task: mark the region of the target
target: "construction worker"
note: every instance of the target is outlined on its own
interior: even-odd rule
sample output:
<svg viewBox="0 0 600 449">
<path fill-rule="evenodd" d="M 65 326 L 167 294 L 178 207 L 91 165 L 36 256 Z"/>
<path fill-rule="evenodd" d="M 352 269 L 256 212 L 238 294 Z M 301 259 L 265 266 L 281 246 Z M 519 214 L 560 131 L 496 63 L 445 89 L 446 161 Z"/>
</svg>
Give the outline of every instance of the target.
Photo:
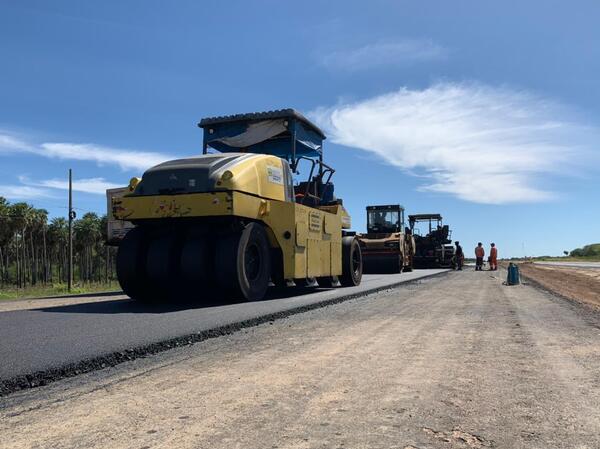
<svg viewBox="0 0 600 449">
<path fill-rule="evenodd" d="M 464 254 L 462 248 L 459 243 L 459 241 L 455 242 L 456 247 L 455 251 L 456 269 L 458 270 L 462 270 L 462 267 L 464 259 Z"/>
<path fill-rule="evenodd" d="M 475 270 L 478 271 L 482 271 L 483 267 L 483 262 L 485 254 L 485 252 L 481 242 L 480 241 L 475 249 L 476 262 L 476 266 Z"/>
<path fill-rule="evenodd" d="M 495 243 L 491 243 L 490 255 L 489 260 L 490 266 L 490 270 L 493 271 L 497 270 L 497 248 L 495 247 Z"/>
</svg>

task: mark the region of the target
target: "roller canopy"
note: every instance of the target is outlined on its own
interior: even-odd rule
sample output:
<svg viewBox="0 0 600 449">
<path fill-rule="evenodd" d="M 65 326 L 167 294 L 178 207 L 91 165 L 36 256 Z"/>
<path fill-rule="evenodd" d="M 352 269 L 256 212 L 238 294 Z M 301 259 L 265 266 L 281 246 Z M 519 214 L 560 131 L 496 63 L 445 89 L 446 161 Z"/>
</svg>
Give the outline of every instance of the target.
<svg viewBox="0 0 600 449">
<path fill-rule="evenodd" d="M 321 130 L 298 112 L 292 109 L 207 118 L 202 119 L 198 126 L 204 129 L 204 150 L 210 147 L 222 152 L 240 152 L 270 154 L 292 161 L 301 156 L 312 157 L 321 157 L 323 152 L 322 145 L 325 136 Z"/>
<path fill-rule="evenodd" d="M 442 216 L 439 214 L 416 214 L 412 215 L 409 215 L 409 220 L 411 221 L 432 220 L 442 220 Z"/>
</svg>

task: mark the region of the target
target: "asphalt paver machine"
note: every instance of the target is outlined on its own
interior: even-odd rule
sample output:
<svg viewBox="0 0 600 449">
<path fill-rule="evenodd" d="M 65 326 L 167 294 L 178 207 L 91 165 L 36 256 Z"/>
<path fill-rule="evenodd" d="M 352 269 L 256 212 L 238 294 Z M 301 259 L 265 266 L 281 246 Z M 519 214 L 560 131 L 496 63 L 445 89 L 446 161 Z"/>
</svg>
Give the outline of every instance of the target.
<svg viewBox="0 0 600 449">
<path fill-rule="evenodd" d="M 448 225 L 444 225 L 442 216 L 439 214 L 416 214 L 414 215 L 409 215 L 409 223 L 411 232 L 414 237 L 416 246 L 414 258 L 414 265 L 418 268 L 441 268 L 454 266 L 454 249 L 451 238 L 451 231 Z"/>
</svg>

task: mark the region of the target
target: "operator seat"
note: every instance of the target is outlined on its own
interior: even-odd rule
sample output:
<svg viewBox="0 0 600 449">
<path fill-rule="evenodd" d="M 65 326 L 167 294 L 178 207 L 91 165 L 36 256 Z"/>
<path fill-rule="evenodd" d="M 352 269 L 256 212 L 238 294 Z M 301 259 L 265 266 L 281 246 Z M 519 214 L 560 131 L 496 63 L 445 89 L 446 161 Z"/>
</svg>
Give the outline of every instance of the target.
<svg viewBox="0 0 600 449">
<path fill-rule="evenodd" d="M 442 228 L 442 232 L 441 239 L 445 240 L 448 238 L 449 234 L 449 225 L 444 225 Z"/>
<path fill-rule="evenodd" d="M 300 182 L 298 185 L 294 186 L 294 190 L 296 202 L 302 204 L 312 207 L 316 207 L 320 205 L 327 205 L 337 203 L 334 193 L 334 184 L 330 182 L 324 184 L 314 180 L 310 182 Z"/>
</svg>

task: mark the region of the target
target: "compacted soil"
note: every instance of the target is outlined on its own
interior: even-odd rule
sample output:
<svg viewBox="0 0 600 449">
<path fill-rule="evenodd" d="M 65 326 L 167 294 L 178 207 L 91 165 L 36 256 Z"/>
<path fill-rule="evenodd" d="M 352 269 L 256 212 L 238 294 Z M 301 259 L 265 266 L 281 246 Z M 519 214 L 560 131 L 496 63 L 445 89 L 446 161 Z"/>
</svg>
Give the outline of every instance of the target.
<svg viewBox="0 0 600 449">
<path fill-rule="evenodd" d="M 585 304 L 600 311 L 600 268 L 582 268 L 566 266 L 559 266 L 541 265 L 529 263 L 518 264 L 522 274 L 542 287 L 571 300 Z"/>
<path fill-rule="evenodd" d="M 526 285 L 509 287 L 501 285 L 506 273 L 464 271 L 454 273 L 268 323 L 232 334 L 0 398 L 0 447 L 5 448 L 310 448 L 559 448 L 600 448 L 600 315 L 590 309 Z"/>
</svg>

